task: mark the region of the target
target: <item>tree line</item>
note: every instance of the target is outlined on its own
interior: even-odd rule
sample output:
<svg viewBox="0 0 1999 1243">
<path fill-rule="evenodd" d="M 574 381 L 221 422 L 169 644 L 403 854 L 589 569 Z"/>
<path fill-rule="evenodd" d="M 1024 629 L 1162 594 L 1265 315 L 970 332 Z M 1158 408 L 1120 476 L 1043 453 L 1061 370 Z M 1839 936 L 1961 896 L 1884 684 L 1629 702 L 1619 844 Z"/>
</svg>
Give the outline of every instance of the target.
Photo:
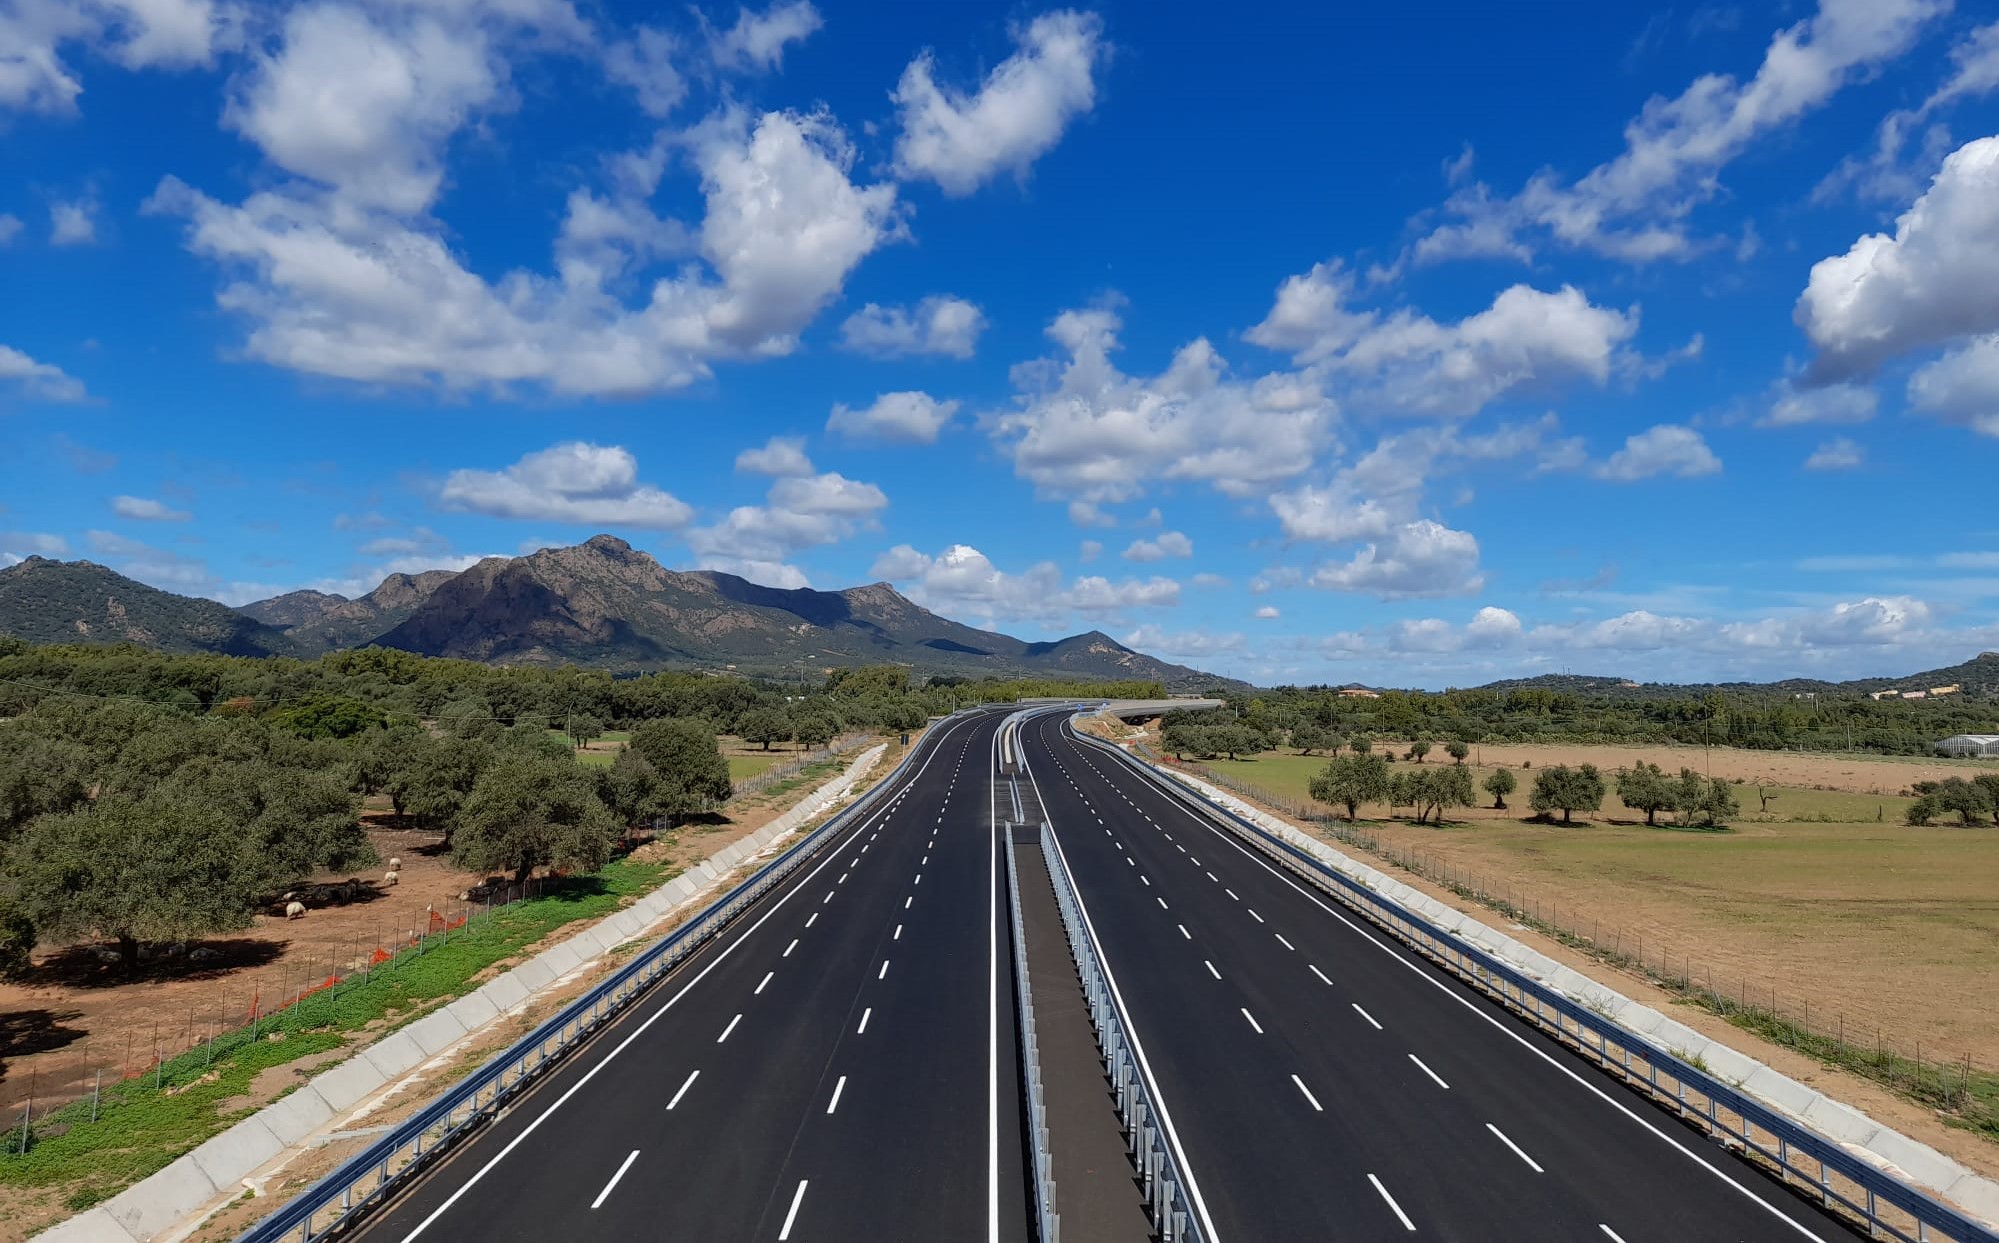
<svg viewBox="0 0 1999 1243">
<path fill-rule="evenodd" d="M 381 795 L 404 823 L 439 834 L 439 845 L 461 868 L 523 879 L 542 868 L 582 874 L 603 867 L 633 827 L 674 822 L 721 807 L 732 793 L 717 735 L 734 734 L 764 746 L 794 740 L 816 747 L 849 730 L 910 730 L 966 704 L 1034 696 L 1159 697 L 1157 684 L 944 679 L 919 682 L 898 666 L 836 671 L 807 694 L 739 678 L 670 673 L 624 680 L 573 668 L 502 669 L 373 648 L 313 660 L 170 655 L 123 647 L 37 646 L 0 638 L 0 970 L 19 970 L 36 944 L 108 940 L 128 969 L 138 966 L 142 946 L 239 929 L 314 874 L 353 872 L 379 862 L 360 823 L 361 799 Z M 629 731 L 629 741 L 606 767 L 582 767 L 573 750 L 613 729 Z"/>
</svg>

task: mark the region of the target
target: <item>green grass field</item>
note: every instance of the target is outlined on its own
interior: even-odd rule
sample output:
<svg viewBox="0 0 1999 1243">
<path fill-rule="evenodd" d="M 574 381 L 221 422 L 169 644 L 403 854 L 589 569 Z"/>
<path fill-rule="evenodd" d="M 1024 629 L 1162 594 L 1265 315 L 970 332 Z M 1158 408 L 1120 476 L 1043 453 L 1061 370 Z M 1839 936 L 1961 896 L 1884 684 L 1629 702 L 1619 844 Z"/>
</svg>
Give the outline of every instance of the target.
<svg viewBox="0 0 1999 1243">
<path fill-rule="evenodd" d="M 763 772 L 787 758 L 781 753 L 773 751 L 769 753 L 738 754 L 732 753 L 726 756 L 732 781 L 740 781 Z"/>
</svg>

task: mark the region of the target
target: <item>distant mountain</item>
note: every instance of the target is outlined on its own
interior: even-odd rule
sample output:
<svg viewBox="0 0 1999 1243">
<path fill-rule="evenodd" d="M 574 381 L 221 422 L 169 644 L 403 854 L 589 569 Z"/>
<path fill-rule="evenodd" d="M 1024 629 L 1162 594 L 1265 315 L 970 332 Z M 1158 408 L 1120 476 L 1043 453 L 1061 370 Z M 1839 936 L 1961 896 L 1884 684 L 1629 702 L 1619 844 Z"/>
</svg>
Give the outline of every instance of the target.
<svg viewBox="0 0 1999 1243">
<path fill-rule="evenodd" d="M 729 666 L 746 673 L 803 675 L 822 668 L 896 662 L 924 671 L 966 674 L 1060 674 L 1079 677 L 1159 680 L 1175 687 L 1206 686 L 1228 681 L 1136 653 L 1098 632 L 1042 644 L 975 629 L 928 612 L 883 582 L 836 592 L 765 587 L 726 573 L 670 570 L 615 536 L 599 535 L 581 545 L 483 561 L 437 586 L 404 620 L 377 636 L 378 644 L 427 654 L 509 664 L 565 662 L 616 668 Z"/>
<path fill-rule="evenodd" d="M 1794 678 L 1762 683 L 1743 682 L 1703 683 L 1643 683 L 1612 677 L 1546 673 L 1532 678 L 1502 680 L 1488 683 L 1477 689 L 1491 690 L 1540 689 L 1613 698 L 1671 698 L 1699 696 L 1711 691 L 1800 695 L 1855 695 L 1890 689 L 1910 691 L 1955 686 L 1964 698 L 1999 697 L 1999 652 L 1988 651 L 1960 664 L 1891 678 L 1877 677 L 1834 682 L 1821 679 Z"/>
<path fill-rule="evenodd" d="M 32 557 L 0 571 L 0 632 L 41 643 L 133 643 L 174 653 L 210 652 L 242 656 L 290 654 L 294 647 L 281 630 L 213 601 L 181 596 L 139 583 L 89 561 L 64 562 Z"/>
<path fill-rule="evenodd" d="M 1030 642 L 964 625 L 929 612 L 883 582 L 834 592 L 768 588 L 726 573 L 670 570 L 618 538 L 602 534 L 581 545 L 483 561 L 461 572 L 394 575 L 358 599 L 303 589 L 234 609 L 141 586 L 99 565 L 30 560 L 0 573 L 0 632 L 43 642 L 134 642 L 165 650 L 302 655 L 372 645 L 498 664 L 576 664 L 621 671 L 673 668 L 732 668 L 747 675 L 796 676 L 864 664 L 902 664 L 921 674 L 1060 676 L 1081 679 L 1157 680 L 1178 691 L 1243 685 L 1134 651 L 1097 630 L 1051 642 Z"/>
<path fill-rule="evenodd" d="M 391 574 L 372 591 L 357 599 L 310 590 L 301 590 L 243 606 L 238 610 L 261 622 L 282 629 L 298 648 L 307 651 L 324 651 L 364 645 L 409 617 L 437 588 L 457 575 L 453 570 L 431 570 L 415 575 Z"/>
</svg>

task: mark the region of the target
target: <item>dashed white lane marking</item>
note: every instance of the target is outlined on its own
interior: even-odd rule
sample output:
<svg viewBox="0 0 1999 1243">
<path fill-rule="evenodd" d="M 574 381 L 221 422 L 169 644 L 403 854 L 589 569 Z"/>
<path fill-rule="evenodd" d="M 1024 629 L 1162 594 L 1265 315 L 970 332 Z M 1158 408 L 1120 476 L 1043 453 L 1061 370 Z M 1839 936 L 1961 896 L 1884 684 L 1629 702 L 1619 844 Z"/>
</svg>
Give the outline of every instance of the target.
<svg viewBox="0 0 1999 1243">
<path fill-rule="evenodd" d="M 1260 923 L 1267 922 L 1252 908 L 1246 908 L 1249 914 Z"/>
<path fill-rule="evenodd" d="M 1368 1012 L 1357 1003 L 1353 1003 L 1353 1009 L 1364 1019 L 1377 1030 L 1384 1030 L 1382 1025 Z"/>
<path fill-rule="evenodd" d="M 789 957 L 792 952 L 800 943 L 798 939 L 793 939 L 781 955 L 781 957 Z"/>
<path fill-rule="evenodd" d="M 826 1115 L 832 1115 L 836 1109 L 847 1081 L 847 1076 L 840 1076 L 837 1082 L 826 1110 Z"/>
<path fill-rule="evenodd" d="M 830 889 L 823 900 L 822 898 L 822 905 L 830 902 L 835 895 L 835 891 Z"/>
<path fill-rule="evenodd" d="M 1291 943 L 1281 934 L 1274 934 L 1277 940 L 1284 945 L 1287 950 L 1295 951 L 1295 946 Z"/>
<path fill-rule="evenodd" d="M 1191 935 L 1185 927 L 1184 924 L 1178 924 L 1177 927 L 1185 939 L 1191 941 Z"/>
<path fill-rule="evenodd" d="M 1291 1079 L 1315 1111 L 1323 1112 L 1323 1107 L 1318 1100 L 1303 1083 L 1298 1075 L 1292 1074 Z"/>
<path fill-rule="evenodd" d="M 892 940 L 899 940 L 903 929 L 903 924 L 897 924 L 892 935 Z"/>
<path fill-rule="evenodd" d="M 1607 1225 L 1600 1223 L 1599 1228 L 1603 1233 L 1616 1243 L 1625 1243 L 1625 1240 Z"/>
<path fill-rule="evenodd" d="M 915 876 L 913 880 L 913 885 L 920 885 L 922 875 L 919 871 Z"/>
<path fill-rule="evenodd" d="M 1415 1226 L 1376 1176 L 1370 1172 L 1367 1178 L 1391 1209 L 1408 1232 L 1415 1232 Z"/>
<path fill-rule="evenodd" d="M 885 978 L 886 972 L 889 966 L 889 959 L 884 959 L 877 976 L 878 980 Z"/>
<path fill-rule="evenodd" d="M 1529 1156 L 1516 1144 L 1493 1124 L 1487 1123 L 1487 1129 L 1511 1150 L 1537 1174 L 1545 1172 L 1543 1168 Z"/>
<path fill-rule="evenodd" d="M 1163 910 L 1170 909 L 1166 901 L 1162 897 L 1156 899 Z"/>
<path fill-rule="evenodd" d="M 905 910 L 909 909 L 913 900 L 913 895 L 911 895 L 905 899 Z"/>
<path fill-rule="evenodd" d="M 851 873 L 843 872 L 836 883 L 837 884 L 844 884 Z"/>
<path fill-rule="evenodd" d="M 872 1012 L 871 1007 L 865 1009 L 857 1028 L 856 1034 L 864 1034 L 870 1017 Z"/>
<path fill-rule="evenodd" d="M 777 1239 L 782 1243 L 789 1239 L 791 1231 L 808 1185 L 809 1180 L 801 1180 L 798 1186 Z"/>
<path fill-rule="evenodd" d="M 640 1150 L 632 1150 L 590 1206 L 593 1210 L 601 1207 L 621 1179 L 640 1154 Z"/>
<path fill-rule="evenodd" d="M 1411 1053 L 1406 1056 L 1441 1088 L 1448 1090 L 1449 1085 L 1420 1059 L 1415 1054 Z"/>
<path fill-rule="evenodd" d="M 759 995 L 770 982 L 774 975 L 774 971 L 768 972 L 753 992 L 753 995 Z"/>
<path fill-rule="evenodd" d="M 1219 972 L 1211 961 L 1204 959 L 1204 964 L 1213 977 L 1218 980 L 1222 978 Z"/>
<path fill-rule="evenodd" d="M 1239 1010 L 1257 1034 L 1263 1034 L 1264 1030 L 1247 1009 L 1239 1007 Z"/>
<path fill-rule="evenodd" d="M 1232 900 L 1240 901 L 1239 896 L 1231 889 L 1225 886 L 1225 891 Z"/>
<path fill-rule="evenodd" d="M 716 1042 L 718 1044 L 725 1042 L 728 1037 L 733 1031 L 744 1015 L 738 1013 L 730 1022 L 718 1038 Z"/>
<path fill-rule="evenodd" d="M 805 926 L 808 930 L 815 922 L 819 915 L 819 912 L 814 912 L 808 919 Z"/>
<path fill-rule="evenodd" d="M 670 1111 L 674 1109 L 698 1077 L 701 1072 L 697 1069 L 690 1074 L 673 1096 L 666 1107 Z"/>
<path fill-rule="evenodd" d="M 1206 872 L 1206 874 L 1210 880 L 1216 883 L 1220 883 L 1217 877 L 1211 872 Z"/>
</svg>

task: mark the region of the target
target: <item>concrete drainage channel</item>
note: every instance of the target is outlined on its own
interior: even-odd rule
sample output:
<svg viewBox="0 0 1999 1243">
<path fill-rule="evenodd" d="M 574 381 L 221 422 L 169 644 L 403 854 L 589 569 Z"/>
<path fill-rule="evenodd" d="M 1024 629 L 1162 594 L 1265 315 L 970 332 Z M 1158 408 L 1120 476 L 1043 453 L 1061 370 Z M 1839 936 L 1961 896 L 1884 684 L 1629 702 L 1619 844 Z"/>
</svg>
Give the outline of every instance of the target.
<svg viewBox="0 0 1999 1243">
<path fill-rule="evenodd" d="M 1999 1232 L 1919 1188 L 1911 1171 L 1922 1171 L 1920 1182 L 1990 1216 L 1999 1215 L 1999 1188 L 1947 1158 L 1730 1049 L 1712 1042 L 1368 867 L 1206 783 L 1159 769 L 1077 729 L 1077 739 L 1110 755 L 1308 885 L 1354 912 L 1667 1109 L 1791 1187 L 1850 1219 L 1874 1237 L 1918 1242 L 1999 1243 Z M 1662 1045 L 1657 1038 L 1670 1028 L 1685 1033 L 1690 1047 Z"/>
<path fill-rule="evenodd" d="M 443 1062 L 464 1041 L 687 906 L 710 887 L 832 805 L 872 767 L 887 748 L 877 745 L 764 829 L 723 849 L 628 907 L 347 1059 L 118 1195 L 35 1236 L 42 1243 L 129 1243 L 183 1237 L 209 1212 L 235 1198 L 260 1170 L 294 1152 L 341 1138 L 363 1138 L 379 1128 L 338 1129 L 424 1069 Z M 911 748 L 896 773 L 601 983 L 401 1125 L 380 1129 L 383 1137 L 243 1237 L 247 1239 L 314 1239 L 391 1192 L 466 1129 L 488 1117 L 705 939 L 713 935 L 873 800 L 919 749 Z"/>
</svg>

